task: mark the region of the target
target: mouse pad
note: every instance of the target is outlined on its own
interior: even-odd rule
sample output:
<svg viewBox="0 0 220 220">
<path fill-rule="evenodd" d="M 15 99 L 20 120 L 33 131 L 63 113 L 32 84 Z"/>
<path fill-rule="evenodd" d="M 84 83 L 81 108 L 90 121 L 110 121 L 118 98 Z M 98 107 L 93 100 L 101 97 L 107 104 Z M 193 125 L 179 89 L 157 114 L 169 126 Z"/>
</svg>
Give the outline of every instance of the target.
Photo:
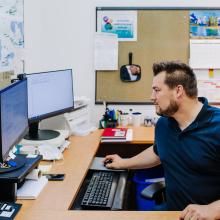
<svg viewBox="0 0 220 220">
<path fill-rule="evenodd" d="M 120 171 L 120 172 L 125 170 L 119 169 L 121 170 L 117 169 L 109 169 L 105 167 L 103 163 L 104 157 L 95 157 L 93 160 L 92 165 L 90 167 L 91 170 L 98 170 L 113 171 L 117 171 L 115 172 Z"/>
</svg>

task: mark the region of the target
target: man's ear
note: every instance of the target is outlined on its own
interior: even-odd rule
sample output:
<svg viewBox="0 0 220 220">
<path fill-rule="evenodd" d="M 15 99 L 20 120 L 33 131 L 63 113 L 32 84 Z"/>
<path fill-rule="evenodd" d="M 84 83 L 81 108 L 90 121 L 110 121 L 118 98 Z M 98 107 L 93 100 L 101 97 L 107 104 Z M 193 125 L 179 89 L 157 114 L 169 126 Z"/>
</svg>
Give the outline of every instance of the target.
<svg viewBox="0 0 220 220">
<path fill-rule="evenodd" d="M 177 99 L 178 99 L 182 98 L 184 93 L 184 89 L 182 85 L 178 85 L 177 84 L 176 88 L 175 92 L 176 90 L 176 95 Z"/>
</svg>

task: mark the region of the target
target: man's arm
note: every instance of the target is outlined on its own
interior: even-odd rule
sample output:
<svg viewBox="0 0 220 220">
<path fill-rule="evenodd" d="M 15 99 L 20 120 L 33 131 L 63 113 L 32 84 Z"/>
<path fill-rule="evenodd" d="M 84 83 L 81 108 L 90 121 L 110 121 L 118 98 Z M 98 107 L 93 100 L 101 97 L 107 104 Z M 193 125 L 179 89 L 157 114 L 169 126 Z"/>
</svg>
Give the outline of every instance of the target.
<svg viewBox="0 0 220 220">
<path fill-rule="evenodd" d="M 180 219 L 183 220 L 197 219 L 198 220 L 202 219 L 203 220 L 213 220 L 220 219 L 220 200 L 218 200 L 214 202 L 207 205 L 201 205 L 191 204 L 186 207 L 182 212 L 180 216 Z"/>
<path fill-rule="evenodd" d="M 160 164 L 160 159 L 155 153 L 153 149 L 153 146 L 151 146 L 137 155 L 131 158 L 123 159 L 119 156 L 115 154 L 116 155 L 107 155 L 104 160 L 103 162 L 108 161 L 106 160 L 110 160 L 113 162 L 106 164 L 107 169 L 108 168 L 115 169 L 140 169 L 153 167 Z"/>
</svg>

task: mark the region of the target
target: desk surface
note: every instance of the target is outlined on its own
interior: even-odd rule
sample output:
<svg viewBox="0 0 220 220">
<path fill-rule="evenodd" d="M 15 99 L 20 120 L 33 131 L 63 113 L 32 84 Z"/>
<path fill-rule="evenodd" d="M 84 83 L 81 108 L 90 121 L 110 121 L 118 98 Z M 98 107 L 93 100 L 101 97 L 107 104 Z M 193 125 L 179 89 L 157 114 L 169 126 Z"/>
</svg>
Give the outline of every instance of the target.
<svg viewBox="0 0 220 220">
<path fill-rule="evenodd" d="M 151 212 L 129 211 L 80 211 L 68 210 L 75 198 L 78 192 L 93 159 L 98 149 L 100 136 L 102 131 L 98 130 L 85 137 L 70 137 L 71 145 L 64 153 L 64 160 L 53 162 L 51 173 L 65 173 L 66 175 L 65 180 L 61 182 L 49 182 L 36 200 L 17 200 L 18 203 L 22 203 L 23 205 L 20 211 L 16 217 L 16 220 L 35 220 L 40 219 L 55 220 L 63 219 L 92 220 L 103 219 L 103 217 L 107 220 L 119 219 L 124 220 L 131 219 L 135 220 L 148 219 L 156 220 L 161 219 L 179 219 L 179 212 Z M 153 143 L 154 134 L 153 128 L 145 127 L 139 127 L 134 129 L 133 140 L 130 144 L 144 143 L 149 144 Z"/>
</svg>

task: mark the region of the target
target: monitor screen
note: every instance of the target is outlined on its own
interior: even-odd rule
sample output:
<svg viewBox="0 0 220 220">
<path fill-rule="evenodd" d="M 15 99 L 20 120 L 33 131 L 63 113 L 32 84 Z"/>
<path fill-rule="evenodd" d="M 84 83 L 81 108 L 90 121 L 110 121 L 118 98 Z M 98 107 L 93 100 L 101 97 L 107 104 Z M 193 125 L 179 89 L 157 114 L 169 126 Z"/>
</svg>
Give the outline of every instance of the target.
<svg viewBox="0 0 220 220">
<path fill-rule="evenodd" d="M 0 136 L 1 142 L 0 151 L 1 149 L 0 161 L 3 162 L 8 156 L 9 152 L 15 144 L 19 143 L 20 141 L 28 131 L 28 114 L 27 91 L 27 81 L 28 80 L 24 79 L 8 86 L 0 91 L 0 100 L 1 106 L 0 104 L 1 111 L 0 115 L 1 125 L 1 132 Z"/>
<path fill-rule="evenodd" d="M 63 70 L 45 72 L 30 74 L 26 74 L 28 85 L 28 107 L 29 129 L 29 135 L 25 137 L 26 139 L 37 140 L 45 140 L 53 138 L 57 136 L 57 132 L 52 131 L 48 130 L 40 131 L 38 128 L 38 124 L 40 120 L 60 114 L 69 111 L 73 109 L 73 103 L 74 99 L 73 94 L 73 90 L 72 69 L 67 69 Z M 49 134 L 47 134 L 52 132 L 55 136 L 54 137 Z"/>
</svg>

